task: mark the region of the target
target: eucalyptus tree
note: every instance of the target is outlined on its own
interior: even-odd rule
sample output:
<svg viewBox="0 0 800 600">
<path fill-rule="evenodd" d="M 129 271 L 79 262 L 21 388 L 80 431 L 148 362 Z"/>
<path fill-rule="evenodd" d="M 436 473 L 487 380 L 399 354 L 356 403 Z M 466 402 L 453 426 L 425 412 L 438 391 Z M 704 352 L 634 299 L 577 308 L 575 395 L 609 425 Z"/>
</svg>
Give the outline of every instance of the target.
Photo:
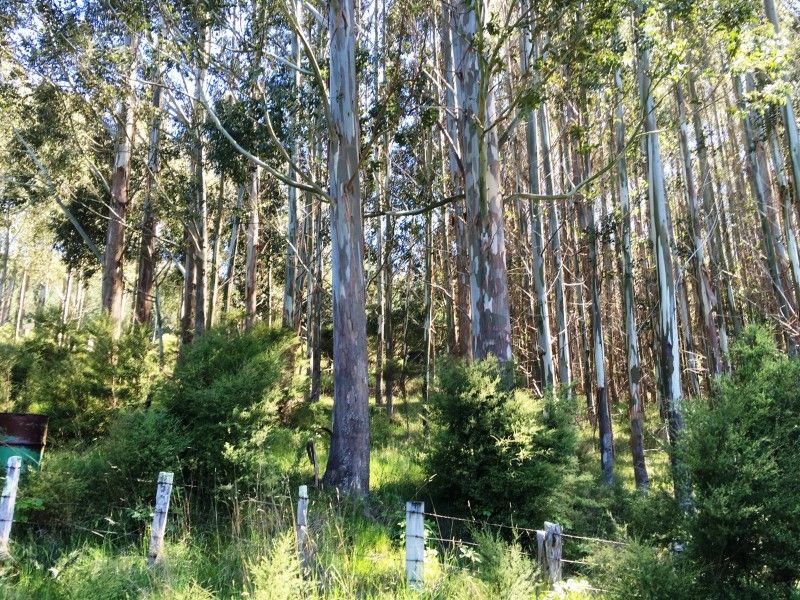
<svg viewBox="0 0 800 600">
<path fill-rule="evenodd" d="M 530 200 L 530 230 L 533 271 L 532 277 L 536 296 L 536 322 L 539 334 L 539 342 L 542 364 L 543 385 L 550 388 L 554 383 L 554 366 L 550 325 L 550 313 L 547 295 L 544 248 L 545 242 L 541 207 L 538 200 Z M 535 108 L 530 110 L 526 120 L 525 132 L 528 157 L 528 183 L 530 192 L 536 195 L 540 194 L 538 142 L 536 116 L 537 112 Z M 521 66 L 524 75 L 531 72 L 531 64 L 537 57 L 536 46 L 533 39 L 533 24 L 529 22 L 521 29 Z M 527 4 L 522 4 L 523 10 L 528 11 Z"/>
<path fill-rule="evenodd" d="M 691 261 L 693 266 L 696 292 L 700 311 L 699 317 L 704 331 L 707 370 L 714 380 L 722 373 L 722 359 L 716 320 L 714 314 L 714 299 L 716 295 L 713 283 L 709 276 L 706 264 L 706 237 L 700 221 L 699 201 L 692 163 L 690 144 L 690 133 L 684 93 L 682 84 L 678 82 L 675 86 L 675 96 L 678 109 L 680 150 L 692 245 Z"/>
<path fill-rule="evenodd" d="M 614 135 L 614 147 L 617 157 L 617 179 L 621 218 L 621 230 L 620 247 L 622 259 L 622 299 L 624 312 L 629 402 L 630 441 L 633 462 L 634 478 L 638 490 L 646 490 L 649 485 L 644 449 L 644 409 L 640 389 L 642 370 L 640 360 L 634 284 L 633 262 L 631 244 L 631 213 L 629 180 L 625 149 L 624 92 L 621 68 L 617 67 L 614 74 L 615 90 Z"/>
<path fill-rule="evenodd" d="M 449 194 L 455 198 L 461 196 L 464 188 L 464 173 L 461 148 L 462 136 L 462 126 L 460 102 L 462 94 L 459 90 L 460 78 L 456 76 L 457 62 L 461 57 L 461 38 L 457 33 L 457 14 L 453 6 L 448 3 L 442 3 L 441 28 L 440 37 L 443 75 L 444 99 L 447 139 L 447 161 L 449 177 Z M 455 269 L 455 300 L 454 304 L 456 327 L 455 355 L 468 357 L 472 355 L 469 273 L 469 265 L 466 247 L 466 224 L 464 216 L 464 202 L 460 199 L 455 201 L 453 206 Z"/>
<path fill-rule="evenodd" d="M 793 97 L 791 93 L 787 93 L 781 106 L 780 110 L 786 134 L 786 141 L 794 186 L 795 201 L 800 203 L 800 137 L 798 133 L 798 128 L 793 106 Z M 776 35 L 781 36 L 781 28 L 777 10 L 774 0 L 764 0 L 764 7 L 766 15 L 772 25 Z"/>
<path fill-rule="evenodd" d="M 154 197 L 157 193 L 158 179 L 161 166 L 161 158 L 160 154 L 163 99 L 160 72 L 161 68 L 157 60 L 151 71 L 155 75 L 156 85 L 153 86 L 151 103 L 153 113 L 151 118 L 145 189 L 138 268 L 135 314 L 136 321 L 141 324 L 150 324 L 157 262 L 156 252 L 157 242 L 156 228 L 157 222 L 154 206 Z"/>
<path fill-rule="evenodd" d="M 636 56 L 639 99 L 645 131 L 643 146 L 645 151 L 650 219 L 649 232 L 658 283 L 658 329 L 657 342 L 659 350 L 659 387 L 667 409 L 669 435 L 672 446 L 671 458 L 676 498 L 683 508 L 688 510 L 691 505 L 690 489 L 681 460 L 676 449 L 677 440 L 684 428 L 682 401 L 680 346 L 671 242 L 671 226 L 668 210 L 663 168 L 656 115 L 650 59 L 650 41 L 646 39 L 643 30 L 644 8 L 640 3 L 636 8 Z"/>
<path fill-rule="evenodd" d="M 487 51 L 491 46 L 488 24 L 489 16 L 488 2 L 481 0 L 477 3 L 463 2 L 457 6 L 457 31 L 462 56 L 456 61 L 462 125 L 462 161 L 464 168 L 467 226 L 470 262 L 472 351 L 474 359 L 483 359 L 492 354 L 502 363 L 512 360 L 511 331 L 503 208 L 500 186 L 499 151 L 494 92 L 492 81 L 493 59 Z"/>
<path fill-rule="evenodd" d="M 360 180 L 359 114 L 357 108 L 358 88 L 356 78 L 356 21 L 353 0 L 331 0 L 329 7 L 328 21 L 329 41 L 329 142 L 328 162 L 331 215 L 334 370 L 334 399 L 332 437 L 324 481 L 327 485 L 358 494 L 367 494 L 369 486 L 370 447 L 365 285 L 363 246 L 364 242 Z"/>
<path fill-rule="evenodd" d="M 298 259 L 296 255 L 297 237 L 297 189 L 289 184 L 287 188 L 287 222 L 285 266 L 285 274 L 283 296 L 282 325 L 287 328 L 293 328 L 299 316 L 295 306 L 297 292 L 296 287 L 297 280 L 296 267 Z M 300 76 L 301 62 L 299 32 L 295 31 L 292 37 L 291 48 L 291 60 L 293 64 L 293 87 L 295 95 L 295 102 L 299 99 L 301 80 Z M 288 176 L 291 180 L 297 178 L 293 165 L 298 162 L 300 139 L 299 141 L 297 115 L 300 107 L 296 105 L 292 120 L 291 160 L 288 169 Z M 297 26 L 301 28 L 303 22 L 302 5 L 301 0 L 290 0 L 287 9 L 294 11 L 294 19 Z"/>
<path fill-rule="evenodd" d="M 561 220 L 559 208 L 553 197 L 555 190 L 554 180 L 555 176 L 551 150 L 551 141 L 549 117 L 546 104 L 542 103 L 538 111 L 537 118 L 541 140 L 543 173 L 545 193 L 551 197 L 548 201 L 549 244 L 553 257 L 555 276 L 555 303 L 557 338 L 559 384 L 568 388 L 572 382 L 566 293 L 565 286 L 565 269 L 561 237 Z"/>
<path fill-rule="evenodd" d="M 125 86 L 122 92 L 123 97 L 122 108 L 116 118 L 117 124 L 114 159 L 111 183 L 111 201 L 109 205 L 109 217 L 103 262 L 102 293 L 102 307 L 111 317 L 113 337 L 118 337 L 122 334 L 124 278 L 123 265 L 124 260 L 125 234 L 129 204 L 128 184 L 130 180 L 132 147 L 135 133 L 135 116 L 136 106 L 135 83 L 139 38 L 137 33 L 127 34 L 126 48 L 129 53 Z"/>
<path fill-rule="evenodd" d="M 755 85 L 752 75 L 734 75 L 734 89 L 741 114 L 748 163 L 748 174 L 761 228 L 761 240 L 767 268 L 772 286 L 775 300 L 784 323 L 790 323 L 792 310 L 784 286 L 775 237 L 769 213 L 772 207 L 771 190 L 769 186 L 769 175 L 764 157 L 765 127 L 763 116 L 758 114 L 754 108 L 746 103 L 745 90 L 753 91 Z M 790 354 L 796 353 L 796 346 L 787 333 L 786 342 Z"/>
</svg>

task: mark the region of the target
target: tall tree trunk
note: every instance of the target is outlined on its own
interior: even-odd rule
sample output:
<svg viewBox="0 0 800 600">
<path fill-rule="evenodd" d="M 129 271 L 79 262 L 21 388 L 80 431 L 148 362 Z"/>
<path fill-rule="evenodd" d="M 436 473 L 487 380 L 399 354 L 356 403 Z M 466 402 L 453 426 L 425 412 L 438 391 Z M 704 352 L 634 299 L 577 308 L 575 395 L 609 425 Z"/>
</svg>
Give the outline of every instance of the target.
<svg viewBox="0 0 800 600">
<path fill-rule="evenodd" d="M 384 291 L 386 283 L 386 260 L 384 250 L 384 242 L 386 235 L 386 216 L 380 216 L 377 223 L 376 256 L 377 269 L 376 278 L 376 290 L 378 315 L 376 349 L 375 388 L 375 403 L 380 406 L 383 401 L 384 363 L 386 341 L 386 317 L 384 297 Z M 386 5 L 385 0 L 380 3 L 374 1 L 374 45 L 373 49 L 375 56 L 373 74 L 373 101 L 376 105 L 379 101 L 380 85 L 383 80 L 385 68 L 385 39 Z M 388 210 L 388 204 L 385 200 L 388 192 L 388 181 L 384 181 L 383 169 L 381 163 L 384 156 L 388 162 L 388 135 L 382 135 L 380 145 L 377 141 L 379 130 L 377 123 L 373 129 L 374 145 L 374 159 L 377 166 L 373 179 L 378 211 Z"/>
<path fill-rule="evenodd" d="M 219 260 L 222 232 L 222 220 L 224 208 L 225 193 L 225 174 L 221 171 L 219 182 L 219 194 L 214 217 L 214 232 L 210 268 L 211 280 L 209 284 L 209 297 L 206 324 L 206 328 L 210 329 L 214 324 L 217 318 L 217 306 L 219 287 Z"/>
<path fill-rule="evenodd" d="M 74 271 L 72 268 L 68 268 L 65 281 L 64 292 L 61 309 L 61 324 L 65 326 L 69 319 L 70 309 L 70 303 L 74 280 Z"/>
<path fill-rule="evenodd" d="M 663 170 L 650 73 L 650 53 L 648 44 L 641 39 L 642 34 L 640 30 L 643 6 L 638 6 L 636 17 L 637 34 L 636 38 L 639 94 L 644 123 L 650 221 L 650 237 L 658 281 L 659 310 L 658 331 L 660 383 L 663 399 L 668 411 L 668 430 L 672 446 L 671 459 L 676 500 L 684 510 L 691 510 L 691 493 L 685 468 L 676 451 L 676 444 L 684 428 L 680 366 L 678 326 L 673 265 L 670 243 L 671 237 Z"/>
<path fill-rule="evenodd" d="M 690 71 L 688 81 L 695 142 L 698 157 L 700 177 L 700 194 L 702 198 L 705 223 L 704 235 L 709 247 L 709 268 L 704 268 L 703 285 L 708 281 L 709 289 L 705 294 L 711 302 L 711 307 L 716 317 L 716 329 L 719 333 L 719 361 L 712 366 L 716 369 L 712 373 L 717 376 L 724 371 L 728 352 L 727 324 L 724 307 L 719 294 L 722 289 L 730 286 L 730 279 L 725 267 L 721 234 L 720 216 L 714 195 L 713 174 L 709 164 L 707 140 L 703 126 L 701 107 L 694 75 Z"/>
<path fill-rule="evenodd" d="M 156 218 L 153 206 L 153 187 L 157 180 L 160 170 L 160 136 L 162 101 L 162 87 L 156 84 L 153 88 L 152 104 L 154 115 L 150 128 L 149 149 L 141 230 L 141 239 L 138 270 L 135 316 L 136 321 L 142 325 L 150 324 L 151 316 L 156 265 Z"/>
<path fill-rule="evenodd" d="M 698 197 L 691 160 L 689 123 L 686 111 L 686 104 L 681 83 L 675 85 L 675 93 L 679 116 L 679 129 L 680 147 L 692 244 L 692 255 L 691 260 L 694 273 L 696 294 L 700 311 L 699 319 L 705 334 L 704 338 L 706 365 L 711 380 L 715 381 L 722 372 L 722 364 L 718 334 L 714 312 L 716 293 L 706 267 L 706 243 L 703 230 L 701 226 L 698 205 Z"/>
<path fill-rule="evenodd" d="M 2 324 L 9 322 L 11 318 L 11 305 L 12 305 L 17 283 L 17 270 L 15 266 L 11 271 L 10 277 L 8 278 L 6 286 L 4 288 L 4 295 L 2 305 Z"/>
<path fill-rule="evenodd" d="M 297 242 L 297 188 L 290 185 L 287 191 L 287 240 L 285 260 L 285 274 L 283 298 L 282 327 L 287 328 L 294 328 L 298 320 L 298 312 L 295 306 L 297 292 L 296 288 Z M 296 67 L 293 71 L 293 89 L 297 106 L 291 113 L 292 142 L 290 155 L 293 163 L 297 164 L 299 153 L 299 124 L 297 116 L 299 112 L 300 78 L 300 46 L 299 37 L 296 32 L 292 39 L 292 61 Z M 294 12 L 294 18 L 299 27 L 303 21 L 302 5 L 299 0 L 292 0 Z M 297 179 L 297 174 L 290 164 L 288 175 L 291 180 Z"/>
<path fill-rule="evenodd" d="M 732 197 L 738 198 L 741 203 L 745 199 L 745 187 L 742 172 L 744 171 L 742 161 L 738 160 L 739 152 L 733 114 L 734 109 L 730 102 L 730 94 L 724 93 L 727 127 L 727 144 L 720 143 L 720 161 L 715 160 L 715 154 L 710 155 L 718 183 L 723 177 L 723 168 L 730 168 L 735 173 L 734 182 L 735 195 L 729 192 L 723 195 L 721 191 L 721 185 L 717 188 L 716 201 L 716 208 L 718 216 L 718 229 L 721 239 L 720 253 L 723 277 L 725 282 L 726 302 L 731 321 L 734 334 L 739 335 L 743 328 L 743 317 L 733 285 L 734 280 L 738 280 L 738 261 L 732 251 L 729 232 L 729 212 L 726 208 L 726 203 L 730 206 Z M 716 130 L 722 135 L 722 128 L 716 101 L 710 104 Z"/>
<path fill-rule="evenodd" d="M 583 194 L 576 196 L 575 203 L 580 230 L 587 239 L 587 264 L 589 279 L 591 339 L 592 354 L 595 379 L 596 415 L 599 432 L 599 447 L 603 482 L 607 485 L 613 484 L 613 469 L 614 457 L 612 424 L 606 385 L 605 352 L 602 324 L 598 259 L 598 243 L 597 238 L 599 226 L 597 219 L 599 212 L 599 196 L 595 196 L 594 207 Z M 576 132 L 587 130 L 584 122 L 586 100 L 583 96 L 580 100 L 582 108 L 581 114 L 575 115 L 571 110 L 567 124 L 573 133 L 570 138 L 572 168 L 575 182 L 583 181 L 590 176 L 591 167 L 589 153 L 579 153 L 581 139 Z M 585 393 L 590 399 L 591 383 L 587 381 Z M 591 378 L 588 359 L 586 363 L 587 378 Z M 576 253 L 576 272 L 579 266 Z M 578 286 L 579 293 L 583 286 Z"/>
<path fill-rule="evenodd" d="M 607 388 L 605 345 L 602 324 L 602 318 L 600 294 L 600 277 L 598 263 L 598 231 L 601 225 L 597 220 L 598 210 L 596 197 L 594 208 L 587 201 L 584 206 L 585 223 L 587 227 L 589 238 L 589 257 L 592 341 L 595 381 L 595 386 L 598 426 L 601 461 L 601 467 L 604 483 L 610 486 L 613 481 L 614 453 L 612 423 Z M 584 176 L 588 177 L 589 171 L 585 169 Z"/>
<path fill-rule="evenodd" d="M 24 268 L 22 275 L 19 292 L 17 311 L 15 322 L 15 331 L 14 338 L 15 340 L 19 339 L 22 333 L 22 329 L 25 311 L 26 292 L 28 285 L 28 270 Z"/>
<path fill-rule="evenodd" d="M 459 117 L 462 113 L 460 83 L 455 71 L 457 62 L 461 57 L 461 37 L 458 33 L 457 13 L 449 3 L 442 3 L 442 30 L 441 35 L 443 67 L 445 78 L 445 103 L 448 108 L 446 115 L 446 126 L 449 139 L 447 158 L 451 196 L 457 196 L 463 193 L 463 172 L 461 160 L 462 121 Z M 464 201 L 455 201 L 452 208 L 453 213 L 455 280 L 455 300 L 456 340 L 454 353 L 458 356 L 472 358 L 469 274 L 469 265 L 466 234 L 465 205 Z"/>
<path fill-rule="evenodd" d="M 789 159 L 794 185 L 794 191 L 795 201 L 800 203 L 800 137 L 798 134 L 798 128 L 793 106 L 793 99 L 791 95 L 787 93 L 784 104 L 781 107 L 781 114 L 786 133 L 786 141 L 789 153 Z M 774 0 L 764 0 L 765 13 L 772 24 L 776 34 L 780 34 L 780 24 L 777 13 Z"/>
<path fill-rule="evenodd" d="M 386 216 L 385 252 L 387 257 L 384 272 L 384 302 L 385 324 L 384 322 L 386 340 L 385 353 L 385 361 L 386 365 L 384 383 L 386 410 L 387 415 L 391 418 L 393 416 L 394 406 L 393 398 L 395 371 L 395 346 L 393 322 L 393 277 L 393 262 L 391 258 L 394 246 L 394 222 L 392 217 Z M 388 167 L 386 173 L 388 184 Z"/>
<path fill-rule="evenodd" d="M 630 442 L 636 488 L 644 492 L 649 485 L 644 449 L 644 411 L 639 389 L 642 373 L 639 356 L 638 332 L 634 291 L 634 279 L 631 246 L 631 213 L 627 166 L 625 155 L 625 139 L 623 89 L 621 73 L 618 68 L 615 73 L 616 96 L 615 123 L 614 133 L 621 218 L 621 245 L 623 280 L 623 288 L 622 293 L 625 317 L 625 327 L 628 382 L 630 399 L 629 404 Z"/>
<path fill-rule="evenodd" d="M 353 0 L 332 0 L 329 5 L 330 107 L 329 172 L 332 207 L 331 221 L 332 257 L 334 371 L 334 402 L 331 446 L 324 480 L 327 485 L 358 494 L 367 494 L 369 485 L 369 455 L 370 447 L 365 288 L 363 253 L 363 231 L 359 168 L 359 133 L 355 55 L 356 25 Z"/>
<path fill-rule="evenodd" d="M 321 362 L 322 290 L 323 279 L 322 268 L 322 214 L 323 206 L 318 200 L 314 218 L 315 241 L 314 250 L 313 286 L 311 297 L 313 315 L 311 324 L 310 349 L 311 354 L 310 367 L 310 388 L 309 401 L 314 402 L 318 401 L 320 397 L 321 377 Z"/>
<path fill-rule="evenodd" d="M 231 218 L 230 233 L 230 238 L 228 243 L 225 282 L 223 290 L 223 312 L 227 313 L 229 311 L 235 279 L 235 266 L 241 227 L 239 219 L 239 215 L 244 203 L 245 185 L 239 184 L 237 188 L 237 196 L 236 207 Z"/>
<path fill-rule="evenodd" d="M 191 240 L 188 230 L 185 234 L 185 243 L 186 255 L 184 265 L 184 277 L 181 320 L 181 342 L 184 347 L 191 342 L 193 338 L 193 332 L 194 304 L 196 296 L 195 292 L 196 272 L 194 261 L 195 257 L 194 244 Z"/>
<path fill-rule="evenodd" d="M 249 175 L 248 198 L 248 218 L 246 234 L 246 266 L 245 289 L 245 326 L 248 330 L 255 324 L 257 308 L 257 263 L 260 246 L 259 235 L 259 185 L 260 167 L 251 164 Z M 271 306 L 268 314 L 271 314 Z"/>
<path fill-rule="evenodd" d="M 105 251 L 103 256 L 102 305 L 104 311 L 109 315 L 112 325 L 112 335 L 116 340 L 122 332 L 124 277 L 123 269 L 126 221 L 129 210 L 128 182 L 130 177 L 132 146 L 135 133 L 135 80 L 139 39 L 138 35 L 129 35 L 127 41 L 130 54 L 130 60 L 122 111 L 117 121 L 117 128 L 114 166 L 111 181 L 111 194 Z"/>
<path fill-rule="evenodd" d="M 550 245 L 553 257 L 555 275 L 556 317 L 559 383 L 563 386 L 570 386 L 572 382 L 566 300 L 564 280 L 564 268 L 561 243 L 561 228 L 558 208 L 554 200 L 549 200 L 548 205 L 548 210 Z M 554 193 L 553 168 L 551 156 L 551 144 L 546 107 L 543 103 L 538 112 L 538 120 L 542 153 L 542 160 L 545 188 L 545 194 L 552 196 Z"/>
<path fill-rule="evenodd" d="M 781 278 L 781 270 L 778 263 L 773 234 L 768 215 L 770 201 L 768 197 L 768 174 L 764 172 L 764 165 L 759 156 L 759 146 L 763 144 L 763 139 L 760 134 L 761 128 L 756 129 L 757 116 L 745 105 L 744 92 L 741 77 L 735 76 L 734 86 L 740 109 L 743 113 L 742 120 L 747 150 L 749 171 L 752 192 L 755 199 L 759 218 L 761 225 L 761 240 L 765 254 L 766 264 L 770 277 L 776 302 L 784 324 L 791 322 L 791 311 Z M 793 356 L 796 352 L 796 347 L 792 340 L 786 335 L 787 351 Z"/>
<path fill-rule="evenodd" d="M 576 353 L 579 360 L 579 370 L 587 407 L 587 417 L 593 429 L 597 426 L 598 407 L 595 406 L 595 399 L 592 393 L 592 371 L 590 363 L 591 350 L 586 324 L 591 322 L 586 315 L 586 302 L 584 298 L 585 283 L 583 274 L 589 269 L 588 257 L 582 261 L 583 253 L 580 247 L 579 232 L 587 232 L 588 228 L 582 196 L 576 196 L 573 202 L 574 219 L 567 231 L 569 247 L 573 248 L 573 276 L 574 284 L 571 288 L 578 318 L 573 320 L 575 331 L 574 339 L 580 340 L 580 352 Z M 578 136 L 581 127 L 571 103 L 564 104 L 563 120 L 560 124 L 559 130 L 567 133 L 561 136 L 560 150 L 562 166 L 562 187 L 567 188 L 566 179 L 570 174 L 574 182 L 582 181 L 584 177 L 581 161 L 585 156 L 580 156 L 578 151 L 581 142 Z M 587 264 L 584 269 L 582 262 Z"/>
<path fill-rule="evenodd" d="M 428 211 L 425 215 L 424 240 L 424 269 L 425 273 L 424 290 L 424 320 L 423 337 L 425 345 L 424 358 L 424 369 L 422 402 L 424 406 L 423 410 L 427 411 L 430 395 L 432 380 L 432 366 L 434 342 L 433 320 L 434 316 L 433 295 L 433 250 L 432 213 Z M 423 422 L 425 427 L 425 434 L 428 435 L 427 427 L 428 421 L 426 417 Z"/>
<path fill-rule="evenodd" d="M 536 298 L 536 307 L 535 320 L 538 333 L 539 351 L 542 367 L 542 383 L 544 388 L 552 387 L 554 383 L 554 362 L 553 358 L 549 308 L 547 293 L 545 267 L 543 222 L 539 202 L 533 199 L 530 204 L 530 231 L 532 256 L 532 276 Z M 526 121 L 526 139 L 528 158 L 528 173 L 529 189 L 532 194 L 540 194 L 537 137 L 536 110 L 532 110 L 528 115 Z M 530 31 L 527 27 L 522 34 L 522 73 L 530 73 L 530 60 L 536 60 L 536 52 Z"/>
<path fill-rule="evenodd" d="M 6 207 L 4 223 L 3 246 L 3 253 L 0 262 L 0 326 L 6 322 L 5 302 L 9 294 L 8 284 L 11 279 L 9 276 L 8 266 L 10 253 L 11 233 L 11 224 L 10 211 Z"/>
<path fill-rule="evenodd" d="M 208 246 L 207 205 L 207 195 L 205 175 L 205 152 L 203 127 L 205 122 L 205 111 L 202 101 L 207 73 L 207 57 L 210 52 L 211 37 L 209 26 L 202 26 L 199 31 L 198 58 L 196 78 L 196 86 L 193 117 L 194 143 L 192 160 L 194 169 L 192 187 L 193 217 L 193 236 L 195 257 L 194 264 L 196 272 L 195 281 L 195 308 L 194 331 L 195 337 L 199 337 L 204 333 L 206 325 L 207 258 Z"/>
<path fill-rule="evenodd" d="M 496 126 L 486 130 L 487 125 L 495 120 L 494 98 L 486 63 L 479 55 L 488 17 L 488 5 L 482 0 L 475 4 L 461 3 L 459 13 L 461 58 L 458 73 L 463 113 L 462 145 L 467 213 L 467 235 L 470 251 L 470 277 L 472 320 L 472 351 L 475 359 L 483 359 L 493 354 L 502 363 L 512 360 L 511 331 L 505 249 L 504 219 L 499 177 L 499 152 Z"/>
</svg>

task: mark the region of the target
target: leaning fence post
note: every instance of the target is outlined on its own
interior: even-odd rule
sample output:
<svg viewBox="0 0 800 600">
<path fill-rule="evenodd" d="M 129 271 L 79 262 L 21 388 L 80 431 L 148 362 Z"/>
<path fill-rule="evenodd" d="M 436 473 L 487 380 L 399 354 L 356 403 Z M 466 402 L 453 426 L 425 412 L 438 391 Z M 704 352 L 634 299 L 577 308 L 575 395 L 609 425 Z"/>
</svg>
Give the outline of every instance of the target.
<svg viewBox="0 0 800 600">
<path fill-rule="evenodd" d="M 173 485 L 173 473 L 167 472 L 160 472 L 157 481 L 157 488 L 155 502 L 155 508 L 152 525 L 148 554 L 148 565 L 152 566 L 161 560 L 169 506 L 171 493 Z"/>
<path fill-rule="evenodd" d="M 554 583 L 561 580 L 562 536 L 561 525 L 545 521 L 545 536 L 544 540 L 545 552 L 550 580 Z"/>
<path fill-rule="evenodd" d="M 424 556 L 424 501 L 408 501 L 406 505 L 406 528 L 405 532 L 406 556 L 406 577 L 408 586 L 412 588 L 420 588 L 423 584 Z"/>
<path fill-rule="evenodd" d="M 9 541 L 19 480 L 21 467 L 21 457 L 17 456 L 13 456 L 8 458 L 7 465 L 6 478 L 0 502 L 0 557 L 9 555 Z"/>
<path fill-rule="evenodd" d="M 311 553 L 307 519 L 308 506 L 309 502 L 308 493 L 308 489 L 306 485 L 300 485 L 299 490 L 296 518 L 296 537 L 302 572 L 306 573 L 309 569 L 311 565 Z"/>
</svg>

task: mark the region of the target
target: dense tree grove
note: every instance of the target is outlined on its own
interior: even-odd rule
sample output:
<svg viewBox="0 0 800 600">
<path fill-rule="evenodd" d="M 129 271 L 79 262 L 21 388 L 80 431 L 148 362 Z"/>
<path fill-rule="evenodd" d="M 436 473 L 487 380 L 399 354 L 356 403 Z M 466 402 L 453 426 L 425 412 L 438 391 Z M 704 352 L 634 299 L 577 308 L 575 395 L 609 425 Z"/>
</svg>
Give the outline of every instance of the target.
<svg viewBox="0 0 800 600">
<path fill-rule="evenodd" d="M 710 416 L 692 407 L 720 393 L 730 423 L 737 422 L 731 395 L 734 341 L 751 337 L 753 324 L 769 324 L 778 344 L 770 352 L 796 358 L 800 344 L 800 139 L 795 108 L 800 90 L 800 3 L 780 0 L 486 0 L 422 3 L 405 0 L 235 0 L 125 1 L 0 0 L 0 326 L 8 339 L 38 352 L 44 347 L 64 365 L 101 337 L 109 384 L 110 409 L 169 395 L 166 428 L 225 418 L 193 402 L 193 395 L 221 398 L 239 388 L 199 379 L 224 370 L 214 358 L 220 335 L 235 335 L 243 363 L 228 369 L 249 378 L 260 363 L 258 344 L 272 344 L 295 378 L 287 384 L 271 362 L 268 382 L 288 388 L 287 398 L 261 405 L 262 387 L 220 407 L 238 415 L 231 426 L 249 440 L 259 416 L 314 411 L 322 395 L 333 395 L 323 485 L 363 499 L 370 492 L 371 418 L 399 420 L 397 396 L 407 401 L 419 376 L 425 439 L 431 420 L 444 419 L 453 430 L 433 432 L 453 448 L 431 462 L 457 470 L 464 433 L 453 426 L 486 392 L 491 410 L 477 436 L 490 436 L 496 419 L 524 454 L 577 453 L 564 408 L 578 402 L 577 423 L 590 430 L 602 485 L 611 490 L 631 464 L 635 488 L 646 496 L 652 480 L 647 431 L 665 444 L 675 505 L 686 518 L 712 503 L 708 481 L 695 490 L 692 477 L 704 469 L 685 457 L 683 437 L 697 450 L 716 432 Z M 134 392 L 116 383 L 149 347 L 157 349 L 159 373 L 176 373 L 167 388 Z M 567 439 L 533 442 L 531 414 L 549 407 Z M 524 479 L 570 462 L 550 456 L 552 466 L 495 458 Z M 225 442 L 214 428 L 195 460 L 208 467 Z M 109 416 L 72 423 L 84 435 L 100 435 Z M 85 391 L 69 401 L 75 415 L 106 391 Z M 460 375 L 463 364 L 486 360 L 487 371 Z M 9 399 L 19 392 L 22 371 L 10 370 Z M 504 489 L 506 470 L 495 487 L 474 481 L 473 489 Z M 48 405 L 58 419 L 73 413 Z M 716 479 L 727 466 L 711 463 Z M 688 435 L 687 413 L 697 425 Z"/>
<path fill-rule="evenodd" d="M 425 371 L 432 372 L 437 356 L 458 353 L 516 361 L 532 387 L 571 386 L 587 398 L 588 417 L 600 427 L 601 460 L 610 482 L 614 469 L 610 410 L 629 390 L 632 440 L 642 488 L 647 480 L 640 439 L 642 403 L 659 403 L 673 439 L 682 430 L 682 398 L 710 388 L 725 369 L 728 338 L 750 320 L 771 319 L 778 323 L 787 351 L 795 353 L 800 280 L 795 221 L 800 154 L 794 110 L 796 6 L 754 2 L 676 3 L 571 2 L 417 7 L 379 1 L 360 7 L 331 5 L 329 17 L 309 3 L 191 3 L 169 6 L 156 3 L 7 3 L 3 50 L 4 203 L 3 318 L 22 328 L 34 307 L 53 302 L 47 291 L 57 287 L 65 320 L 96 307 L 90 288 L 100 282 L 99 306 L 110 315 L 116 337 L 130 321 L 178 332 L 184 344 L 242 306 L 245 325 L 277 319 L 306 339 L 312 393 L 319 385 L 320 329 L 333 322 L 336 403 L 331 480 L 360 491 L 368 488 L 367 371 L 376 372 L 375 400 L 391 409 L 393 358 L 402 332 L 388 326 L 398 281 L 422 297 Z M 368 364 L 366 310 L 378 312 L 377 364 Z M 51 240 L 57 252 L 44 268 L 34 241 Z"/>
</svg>

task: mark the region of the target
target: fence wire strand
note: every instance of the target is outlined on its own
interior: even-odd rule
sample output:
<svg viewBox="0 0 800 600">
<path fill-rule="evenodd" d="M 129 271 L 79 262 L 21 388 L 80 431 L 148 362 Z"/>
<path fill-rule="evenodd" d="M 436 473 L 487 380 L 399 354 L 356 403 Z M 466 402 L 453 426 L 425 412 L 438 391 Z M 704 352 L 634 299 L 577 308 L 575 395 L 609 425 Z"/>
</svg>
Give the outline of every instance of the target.
<svg viewBox="0 0 800 600">
<path fill-rule="evenodd" d="M 437 519 L 441 519 L 474 524 L 528 533 L 533 534 L 540 530 L 512 525 L 495 523 L 469 518 L 458 517 L 429 512 L 424 512 L 421 514 Z M 583 536 L 562 532 L 561 537 L 603 543 L 619 545 L 627 545 L 625 542 L 595 537 Z"/>
</svg>

